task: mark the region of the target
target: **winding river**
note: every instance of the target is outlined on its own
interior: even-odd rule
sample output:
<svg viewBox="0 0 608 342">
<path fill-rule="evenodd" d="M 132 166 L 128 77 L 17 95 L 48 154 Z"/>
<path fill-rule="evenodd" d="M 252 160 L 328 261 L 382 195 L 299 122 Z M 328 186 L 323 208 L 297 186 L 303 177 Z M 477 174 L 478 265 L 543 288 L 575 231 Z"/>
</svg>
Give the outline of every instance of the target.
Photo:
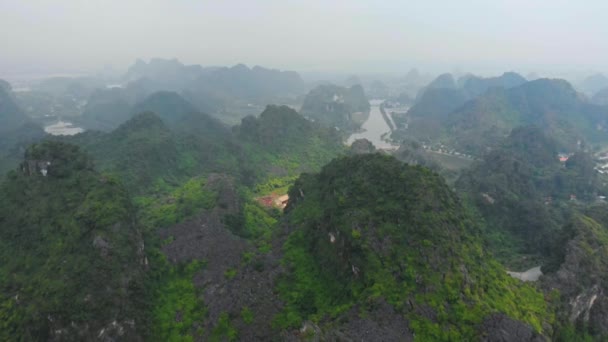
<svg viewBox="0 0 608 342">
<path fill-rule="evenodd" d="M 347 144 L 351 145 L 355 140 L 364 138 L 373 143 L 376 148 L 383 149 L 394 149 L 396 146 L 382 139 L 383 135 L 389 136 L 390 132 L 392 131 L 384 119 L 380 110 L 380 106 L 384 100 L 370 100 L 370 114 L 368 119 L 362 126 L 362 131 L 353 134 L 347 139 Z"/>
</svg>

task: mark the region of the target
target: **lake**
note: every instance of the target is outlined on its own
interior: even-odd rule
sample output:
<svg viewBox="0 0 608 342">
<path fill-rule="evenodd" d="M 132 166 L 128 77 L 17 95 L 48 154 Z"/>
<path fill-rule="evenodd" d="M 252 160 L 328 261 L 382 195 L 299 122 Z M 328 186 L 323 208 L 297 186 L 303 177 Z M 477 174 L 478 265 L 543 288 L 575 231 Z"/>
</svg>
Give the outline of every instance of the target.
<svg viewBox="0 0 608 342">
<path fill-rule="evenodd" d="M 84 132 L 84 129 L 80 127 L 74 126 L 72 123 L 60 120 L 53 124 L 44 127 L 44 131 L 52 135 L 73 135 Z"/>
</svg>

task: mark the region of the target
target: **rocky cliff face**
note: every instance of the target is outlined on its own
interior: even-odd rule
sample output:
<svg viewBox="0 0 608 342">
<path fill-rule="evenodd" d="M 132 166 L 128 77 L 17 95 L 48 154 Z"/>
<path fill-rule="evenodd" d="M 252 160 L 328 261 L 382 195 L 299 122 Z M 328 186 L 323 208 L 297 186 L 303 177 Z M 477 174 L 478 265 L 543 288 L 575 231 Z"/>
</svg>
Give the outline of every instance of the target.
<svg viewBox="0 0 608 342">
<path fill-rule="evenodd" d="M 563 322 L 577 326 L 598 337 L 608 337 L 608 294 L 606 290 L 608 286 L 608 232 L 606 228 L 590 217 L 580 215 L 566 228 L 571 231 L 572 236 L 563 247 L 565 251 L 562 263 L 557 271 L 547 275 L 541 279 L 543 286 L 549 291 L 558 290 L 561 297 L 560 307 L 558 311 Z"/>
<path fill-rule="evenodd" d="M 47 176 L 49 168 L 52 163 L 48 160 L 25 160 L 21 165 L 21 170 L 25 175 L 31 176 L 40 174 L 43 176 Z"/>
<path fill-rule="evenodd" d="M 479 340 L 485 342 L 521 342 L 525 341 L 530 342 L 542 342 L 549 341 L 547 338 L 537 333 L 528 326 L 505 315 L 500 313 L 489 315 L 489 316 L 484 319 L 479 328 L 480 332 Z"/>
</svg>

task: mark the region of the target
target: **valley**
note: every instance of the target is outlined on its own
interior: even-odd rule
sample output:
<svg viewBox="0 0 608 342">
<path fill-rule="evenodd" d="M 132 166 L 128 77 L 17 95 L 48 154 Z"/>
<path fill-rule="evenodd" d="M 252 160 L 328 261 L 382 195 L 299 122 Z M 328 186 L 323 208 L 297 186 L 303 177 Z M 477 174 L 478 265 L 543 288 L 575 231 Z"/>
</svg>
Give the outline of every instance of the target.
<svg viewBox="0 0 608 342">
<path fill-rule="evenodd" d="M 395 145 L 387 141 L 385 137 L 390 134 L 391 130 L 390 126 L 381 112 L 381 106 L 384 100 L 370 100 L 370 111 L 369 118 L 361 125 L 361 132 L 354 133 L 348 137 L 347 144 L 349 145 L 357 139 L 366 139 L 372 143 L 377 148 L 385 150 L 391 150 L 396 148 Z"/>
<path fill-rule="evenodd" d="M 1 43 L 0 74 L 0 341 L 198 342 L 275 341 L 302 342 L 460 342 L 608 342 L 608 51 L 605 47 L 605 8 L 597 2 L 459 2 L 423 1 L 294 2 L 92 1 L 59 0 L 52 2 L 0 2 Z"/>
<path fill-rule="evenodd" d="M 96 90 L 80 118 L 61 120 L 37 129 L 49 135 L 32 135 L 30 143 L 7 140 L 7 152 L 17 146 L 28 146 L 25 161 L 6 153 L 3 163 L 14 170 L 6 175 L 5 208 L 19 214 L 8 221 L 8 215 L 0 216 L 0 240 L 6 248 L 5 260 L 13 250 L 8 241 L 22 241 L 21 254 L 41 248 L 38 236 L 28 217 L 57 218 L 68 213 L 77 219 L 68 233 L 82 236 L 80 221 L 94 228 L 83 244 L 74 239 L 69 248 L 93 249 L 89 257 L 102 264 L 131 257 L 134 289 L 122 300 L 128 309 L 119 322 L 111 311 L 95 310 L 96 323 L 73 315 L 84 307 L 54 314 L 54 325 L 41 324 L 35 334 L 61 340 L 62 335 L 138 336 L 151 339 L 237 340 L 302 339 L 305 334 L 326 340 L 370 333 L 396 340 L 474 340 L 497 329 L 532 336 L 571 334 L 573 321 L 603 319 L 603 312 L 586 315 L 593 303 L 581 308 L 579 297 L 597 294 L 604 281 L 591 276 L 582 293 L 572 289 L 574 278 L 583 276 L 571 265 L 602 245 L 589 244 L 588 234 L 605 235 L 602 194 L 606 193 L 599 154 L 581 150 L 564 153 L 558 136 L 534 126 L 515 127 L 510 134 L 475 156 L 450 146 L 462 146 L 444 136 L 420 138 L 415 126 L 425 116 L 395 100 L 366 100 L 364 89 L 327 86 L 311 90 L 305 106 L 268 105 L 259 114 L 242 118 L 236 126 L 203 112 L 177 92 L 159 90 L 134 103 L 123 102 L 126 87 Z M 2 314 L 17 325 L 22 315 L 32 315 L 19 303 L 43 300 L 40 294 L 13 280 L 5 280 L 4 289 L 11 289 Z M 52 275 L 53 263 L 32 270 L 12 259 L 2 272 L 33 272 L 52 279 L 74 275 L 72 268 Z M 110 213 L 118 212 L 112 196 L 121 196 L 121 216 L 133 228 L 126 236 L 118 235 Z M 51 209 L 30 197 L 33 191 L 49 192 L 48 186 L 65 195 Z M 57 221 L 49 220 L 43 233 L 52 249 L 62 251 Z M 92 288 L 81 294 L 73 287 L 56 290 L 98 300 L 115 300 L 117 294 L 103 294 Z M 29 121 L 8 92 L 8 111 L 16 127 Z M 68 193 L 69 184 L 82 184 L 84 175 L 91 184 L 77 201 Z M 565 297 L 558 303 L 545 301 L 549 288 L 560 288 Z M 28 229 L 22 232 L 9 229 L 9 223 Z M 601 273 L 603 265 L 596 264 L 590 269 Z M 32 188 L 20 194 L 14 186 Z M 104 101 L 120 100 L 107 107 Z"/>
</svg>

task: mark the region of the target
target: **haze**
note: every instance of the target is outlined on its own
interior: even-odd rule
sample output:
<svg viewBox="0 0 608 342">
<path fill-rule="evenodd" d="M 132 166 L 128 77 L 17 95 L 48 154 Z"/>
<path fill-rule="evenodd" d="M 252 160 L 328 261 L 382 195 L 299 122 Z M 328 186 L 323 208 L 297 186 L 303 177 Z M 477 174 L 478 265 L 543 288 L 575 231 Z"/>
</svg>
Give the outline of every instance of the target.
<svg viewBox="0 0 608 342">
<path fill-rule="evenodd" d="M 605 1 L 539 1 L 519 0 L 497 1 L 478 0 L 466 1 L 323 1 L 317 0 L 295 1 L 161 1 L 157 0 L 117 1 L 20 1 L 0 0 L 1 74 L 55 70 L 69 72 L 94 71 L 108 65 L 122 71 L 137 58 L 177 58 L 186 63 L 208 65 L 229 65 L 241 63 L 302 71 L 325 70 L 343 71 L 400 72 L 416 67 L 431 70 L 450 70 L 455 69 L 484 73 L 508 70 L 536 71 L 543 70 L 586 70 L 605 71 L 608 67 L 608 45 L 604 42 L 608 32 L 605 15 L 608 5 Z"/>
</svg>

